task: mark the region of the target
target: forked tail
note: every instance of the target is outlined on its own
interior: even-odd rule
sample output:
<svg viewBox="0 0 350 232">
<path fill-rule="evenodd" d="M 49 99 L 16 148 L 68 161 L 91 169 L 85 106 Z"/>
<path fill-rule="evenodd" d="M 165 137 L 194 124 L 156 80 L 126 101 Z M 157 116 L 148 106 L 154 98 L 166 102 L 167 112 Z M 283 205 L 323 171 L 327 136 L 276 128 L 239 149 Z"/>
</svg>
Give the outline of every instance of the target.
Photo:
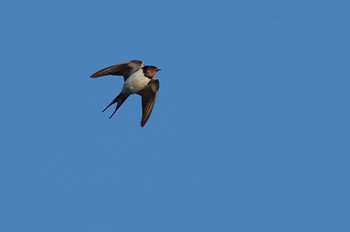
<svg viewBox="0 0 350 232">
<path fill-rule="evenodd" d="M 109 118 L 110 120 L 117 111 L 120 107 L 125 101 L 125 100 L 129 97 L 121 94 L 119 94 L 106 108 L 101 112 L 104 112 L 106 110 L 111 106 L 116 103 L 117 103 L 117 105 L 113 113 L 112 114 Z"/>
</svg>

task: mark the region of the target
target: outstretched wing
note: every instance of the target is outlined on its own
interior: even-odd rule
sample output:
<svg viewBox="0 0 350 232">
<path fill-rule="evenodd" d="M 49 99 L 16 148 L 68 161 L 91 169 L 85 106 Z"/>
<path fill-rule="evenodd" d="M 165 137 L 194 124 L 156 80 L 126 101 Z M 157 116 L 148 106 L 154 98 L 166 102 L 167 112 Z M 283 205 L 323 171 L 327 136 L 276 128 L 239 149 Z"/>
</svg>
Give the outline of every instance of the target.
<svg viewBox="0 0 350 232">
<path fill-rule="evenodd" d="M 142 112 L 141 127 L 145 127 L 144 126 L 147 122 L 152 112 L 155 102 L 159 87 L 159 80 L 156 78 L 152 78 L 148 85 L 143 89 L 136 94 L 139 94 L 142 98 Z"/>
<path fill-rule="evenodd" d="M 125 81 L 131 74 L 132 74 L 137 71 L 144 67 L 144 63 L 142 61 L 138 60 L 133 60 L 131 61 L 118 64 L 104 68 L 91 75 L 91 78 L 95 78 L 108 75 L 112 75 L 123 76 Z"/>
</svg>

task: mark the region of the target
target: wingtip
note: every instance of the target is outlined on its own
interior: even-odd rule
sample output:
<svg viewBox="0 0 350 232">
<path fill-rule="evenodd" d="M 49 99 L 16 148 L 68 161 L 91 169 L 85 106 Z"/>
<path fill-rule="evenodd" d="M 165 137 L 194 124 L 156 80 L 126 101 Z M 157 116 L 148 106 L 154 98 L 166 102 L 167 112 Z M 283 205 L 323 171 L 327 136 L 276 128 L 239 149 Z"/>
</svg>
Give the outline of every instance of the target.
<svg viewBox="0 0 350 232">
<path fill-rule="evenodd" d="M 100 76 L 96 73 L 93 74 L 89 77 L 92 78 L 96 78 Z"/>
<path fill-rule="evenodd" d="M 142 128 L 146 125 L 147 121 L 141 120 L 140 125 Z"/>
</svg>

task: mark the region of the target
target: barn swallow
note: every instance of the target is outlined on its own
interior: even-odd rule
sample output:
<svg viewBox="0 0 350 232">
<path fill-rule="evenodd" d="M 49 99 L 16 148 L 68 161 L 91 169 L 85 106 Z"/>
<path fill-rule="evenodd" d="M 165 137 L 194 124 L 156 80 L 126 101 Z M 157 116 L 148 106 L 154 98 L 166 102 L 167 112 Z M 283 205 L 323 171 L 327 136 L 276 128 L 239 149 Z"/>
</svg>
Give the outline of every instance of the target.
<svg viewBox="0 0 350 232">
<path fill-rule="evenodd" d="M 119 108 L 131 94 L 139 94 L 142 98 L 142 112 L 141 127 L 144 127 L 150 116 L 152 112 L 159 87 L 159 80 L 154 76 L 160 69 L 154 66 L 145 66 L 143 62 L 139 60 L 131 60 L 133 61 L 121 63 L 111 66 L 102 69 L 91 75 L 91 78 L 95 78 L 108 75 L 115 75 L 124 77 L 124 82 L 122 90 L 119 94 L 102 112 L 106 110 L 111 106 L 116 103 L 118 104 L 110 117 L 111 119 Z"/>
</svg>

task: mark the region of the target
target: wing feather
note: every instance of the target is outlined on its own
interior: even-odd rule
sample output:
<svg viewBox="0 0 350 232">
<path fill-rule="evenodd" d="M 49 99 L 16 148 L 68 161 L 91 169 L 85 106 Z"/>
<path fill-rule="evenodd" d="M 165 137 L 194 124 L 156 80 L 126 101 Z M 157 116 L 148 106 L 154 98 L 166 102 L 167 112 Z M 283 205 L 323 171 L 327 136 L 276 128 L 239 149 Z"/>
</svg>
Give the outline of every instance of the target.
<svg viewBox="0 0 350 232">
<path fill-rule="evenodd" d="M 142 112 L 141 127 L 145 127 L 144 126 L 147 122 L 152 112 L 155 102 L 156 98 L 159 88 L 159 80 L 156 78 L 152 78 L 148 85 L 143 89 L 136 94 L 139 94 L 142 98 Z"/>
<path fill-rule="evenodd" d="M 91 75 L 91 78 L 95 78 L 108 75 L 112 75 L 123 76 L 125 80 L 126 79 L 133 73 L 139 70 L 144 67 L 144 63 L 142 61 L 136 60 L 131 60 L 133 61 L 121 63 L 104 68 Z"/>
</svg>

